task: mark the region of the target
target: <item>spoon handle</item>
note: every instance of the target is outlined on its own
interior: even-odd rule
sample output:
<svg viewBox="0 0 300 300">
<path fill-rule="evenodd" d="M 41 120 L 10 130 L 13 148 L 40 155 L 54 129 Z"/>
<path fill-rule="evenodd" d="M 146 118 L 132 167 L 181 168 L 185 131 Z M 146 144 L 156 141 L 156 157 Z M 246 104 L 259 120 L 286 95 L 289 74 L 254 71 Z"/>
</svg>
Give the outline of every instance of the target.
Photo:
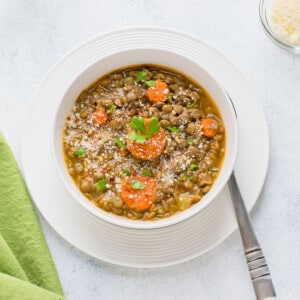
<svg viewBox="0 0 300 300">
<path fill-rule="evenodd" d="M 242 240 L 249 271 L 255 292 L 256 296 L 258 300 L 275 299 L 276 294 L 271 277 L 270 272 L 263 253 L 261 248 L 256 237 L 250 221 L 248 212 L 247 211 L 238 186 L 236 180 L 235 176 L 233 172 L 228 183 L 231 195 Z"/>
</svg>

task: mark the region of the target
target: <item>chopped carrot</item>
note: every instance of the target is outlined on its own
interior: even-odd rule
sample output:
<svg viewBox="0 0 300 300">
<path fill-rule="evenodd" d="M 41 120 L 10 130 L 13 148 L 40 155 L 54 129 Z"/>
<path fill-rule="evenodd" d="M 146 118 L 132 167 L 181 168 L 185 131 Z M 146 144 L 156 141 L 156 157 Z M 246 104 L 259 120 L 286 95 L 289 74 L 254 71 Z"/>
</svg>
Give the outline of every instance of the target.
<svg viewBox="0 0 300 300">
<path fill-rule="evenodd" d="M 144 176 L 131 176 L 123 181 L 121 193 L 121 197 L 124 202 L 128 207 L 133 208 L 137 210 L 142 211 L 147 209 L 154 203 L 156 195 L 156 181 L 152 178 Z M 133 188 L 133 182 L 137 182 L 141 184 L 141 188 Z"/>
<path fill-rule="evenodd" d="M 155 158 L 159 156 L 163 151 L 165 147 L 166 143 L 166 134 L 162 128 L 160 126 L 160 130 L 150 137 L 145 140 L 144 143 L 140 144 L 135 141 L 129 139 L 129 135 L 135 130 L 131 129 L 129 130 L 126 139 L 127 148 L 132 155 L 138 158 L 145 160 Z M 144 119 L 146 130 L 148 130 L 149 119 Z"/>
<path fill-rule="evenodd" d="M 107 114 L 104 108 L 98 108 L 93 114 L 92 116 L 93 118 L 94 123 L 97 124 L 102 125 L 106 123 L 107 119 Z"/>
<path fill-rule="evenodd" d="M 167 100 L 170 92 L 168 85 L 164 82 L 160 80 L 156 80 L 155 83 L 156 84 L 152 87 L 149 87 L 147 91 L 147 95 L 150 101 L 155 102 L 163 101 Z"/>
<path fill-rule="evenodd" d="M 203 119 L 201 122 L 202 127 L 201 128 L 204 136 L 209 137 L 213 137 L 217 134 L 219 130 L 219 126 L 218 121 L 213 118 L 210 117 Z"/>
</svg>

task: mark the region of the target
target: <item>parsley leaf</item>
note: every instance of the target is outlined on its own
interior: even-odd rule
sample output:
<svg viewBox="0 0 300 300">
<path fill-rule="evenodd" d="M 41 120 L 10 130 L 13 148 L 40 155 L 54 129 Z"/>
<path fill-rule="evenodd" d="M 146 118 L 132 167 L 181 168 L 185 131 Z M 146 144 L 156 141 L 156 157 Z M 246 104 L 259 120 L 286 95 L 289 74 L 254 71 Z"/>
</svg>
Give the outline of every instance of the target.
<svg viewBox="0 0 300 300">
<path fill-rule="evenodd" d="M 145 176 L 150 177 L 154 177 L 153 173 L 149 170 L 148 169 L 144 169 L 143 171 L 142 169 L 142 174 Z"/>
<path fill-rule="evenodd" d="M 189 145 L 192 145 L 194 141 L 193 138 L 187 138 L 186 140 Z"/>
<path fill-rule="evenodd" d="M 134 80 L 138 83 L 145 77 L 148 75 L 146 71 L 142 71 L 138 73 L 136 77 L 136 80 Z"/>
<path fill-rule="evenodd" d="M 148 130 L 147 137 L 150 137 L 160 130 L 160 126 L 158 122 L 158 119 L 156 117 L 152 117 L 149 122 L 149 126 Z"/>
<path fill-rule="evenodd" d="M 185 173 L 181 173 L 178 178 L 179 181 L 184 181 L 186 178 L 186 174 Z"/>
<path fill-rule="evenodd" d="M 106 190 L 106 179 L 100 179 L 97 183 L 97 189 L 101 191 L 102 191 Z"/>
<path fill-rule="evenodd" d="M 136 189 L 142 190 L 143 189 L 147 186 L 138 180 L 137 179 L 133 179 L 130 184 L 131 188 Z"/>
<path fill-rule="evenodd" d="M 134 116 L 131 120 L 130 124 L 129 122 L 129 127 L 135 130 L 137 130 L 143 133 L 147 133 L 146 132 L 144 121 L 144 118 L 139 116 Z"/>
<path fill-rule="evenodd" d="M 171 105 L 173 102 L 173 95 L 171 92 L 168 97 L 168 100 Z"/>
<path fill-rule="evenodd" d="M 190 170 L 193 170 L 191 171 L 198 169 L 199 167 L 199 165 L 197 164 L 192 164 L 189 166 Z"/>
<path fill-rule="evenodd" d="M 157 118 L 156 117 L 152 117 L 149 121 L 148 132 L 146 132 L 145 124 L 144 122 L 144 118 L 139 116 L 134 116 L 131 120 L 129 127 L 135 130 L 137 131 L 135 131 L 130 133 L 128 137 L 131 140 L 136 141 L 136 143 L 140 144 L 144 143 L 146 139 L 151 137 L 152 136 L 161 129 Z M 135 132 L 138 131 L 140 132 Z"/>
<path fill-rule="evenodd" d="M 193 103 L 189 103 L 187 106 L 188 110 L 190 108 L 193 108 L 196 104 L 196 102 L 191 102 Z"/>
<path fill-rule="evenodd" d="M 131 174 L 128 170 L 124 169 L 122 169 L 122 173 L 128 176 L 131 176 Z"/>
<path fill-rule="evenodd" d="M 137 144 L 141 144 L 144 143 L 147 137 L 146 135 L 143 135 L 136 132 L 131 132 L 128 136 L 129 140 L 135 141 Z"/>
<path fill-rule="evenodd" d="M 155 81 L 151 80 L 147 81 L 146 80 L 146 84 L 150 87 L 154 87 L 155 85 Z"/>
<path fill-rule="evenodd" d="M 106 112 L 107 114 L 111 114 L 115 109 L 115 105 L 112 104 Z"/>
<path fill-rule="evenodd" d="M 122 149 L 124 149 L 126 146 L 126 144 L 117 137 L 115 137 L 114 140 L 118 146 Z"/>
<path fill-rule="evenodd" d="M 172 132 L 179 133 L 180 132 L 179 129 L 175 127 L 167 126 L 166 128 L 170 131 Z"/>
<path fill-rule="evenodd" d="M 211 167 L 209 170 L 213 172 L 215 172 L 219 171 L 219 168 L 214 166 L 215 167 Z"/>
<path fill-rule="evenodd" d="M 84 155 L 87 151 L 87 148 L 81 148 L 77 149 L 74 153 L 76 155 L 80 157 Z"/>
</svg>

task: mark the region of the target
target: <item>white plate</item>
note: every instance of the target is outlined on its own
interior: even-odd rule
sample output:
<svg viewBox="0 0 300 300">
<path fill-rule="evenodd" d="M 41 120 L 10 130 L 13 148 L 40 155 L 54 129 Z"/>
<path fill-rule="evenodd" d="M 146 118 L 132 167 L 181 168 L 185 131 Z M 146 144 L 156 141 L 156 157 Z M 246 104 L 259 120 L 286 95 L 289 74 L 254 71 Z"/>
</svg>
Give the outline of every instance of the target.
<svg viewBox="0 0 300 300">
<path fill-rule="evenodd" d="M 231 97 L 237 111 L 239 132 L 239 147 L 235 170 L 240 187 L 248 209 L 252 208 L 260 193 L 266 176 L 269 154 L 269 142 L 266 122 L 262 107 L 245 80 L 230 62 L 218 52 L 202 41 L 192 36 L 167 29 L 149 28 L 132 28 L 109 33 L 93 38 L 71 52 L 52 67 L 34 94 L 23 136 L 22 149 L 23 170 L 28 188 L 37 207 L 52 227 L 71 244 L 94 257 L 116 264 L 134 267 L 157 267 L 170 265 L 185 261 L 204 253 L 219 244 L 231 234 L 237 226 L 227 186 L 215 200 L 197 215 L 183 222 L 164 228 L 144 230 L 130 229 L 110 224 L 97 218 L 81 208 L 64 187 L 56 170 L 50 150 L 50 121 L 53 117 L 55 104 L 64 94 L 68 86 L 85 67 L 91 65 L 102 56 L 130 48 L 155 48 L 168 50 L 187 56 L 206 67 L 215 78 L 224 86 Z"/>
</svg>

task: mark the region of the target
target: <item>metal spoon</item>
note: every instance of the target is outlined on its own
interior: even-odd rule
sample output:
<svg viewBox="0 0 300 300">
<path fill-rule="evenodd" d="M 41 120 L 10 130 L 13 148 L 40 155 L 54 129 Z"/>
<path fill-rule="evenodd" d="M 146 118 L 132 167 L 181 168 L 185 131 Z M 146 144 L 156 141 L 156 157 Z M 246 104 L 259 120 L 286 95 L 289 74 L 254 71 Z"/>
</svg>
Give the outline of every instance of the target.
<svg viewBox="0 0 300 300">
<path fill-rule="evenodd" d="M 273 284 L 268 266 L 265 259 L 261 248 L 255 235 L 254 231 L 250 222 L 249 215 L 247 211 L 238 186 L 236 180 L 234 172 L 233 172 L 230 178 L 228 183 L 230 192 L 236 215 L 243 244 L 247 263 L 249 271 L 255 292 L 256 296 L 258 300 L 276 299 L 276 293 Z"/>
</svg>

